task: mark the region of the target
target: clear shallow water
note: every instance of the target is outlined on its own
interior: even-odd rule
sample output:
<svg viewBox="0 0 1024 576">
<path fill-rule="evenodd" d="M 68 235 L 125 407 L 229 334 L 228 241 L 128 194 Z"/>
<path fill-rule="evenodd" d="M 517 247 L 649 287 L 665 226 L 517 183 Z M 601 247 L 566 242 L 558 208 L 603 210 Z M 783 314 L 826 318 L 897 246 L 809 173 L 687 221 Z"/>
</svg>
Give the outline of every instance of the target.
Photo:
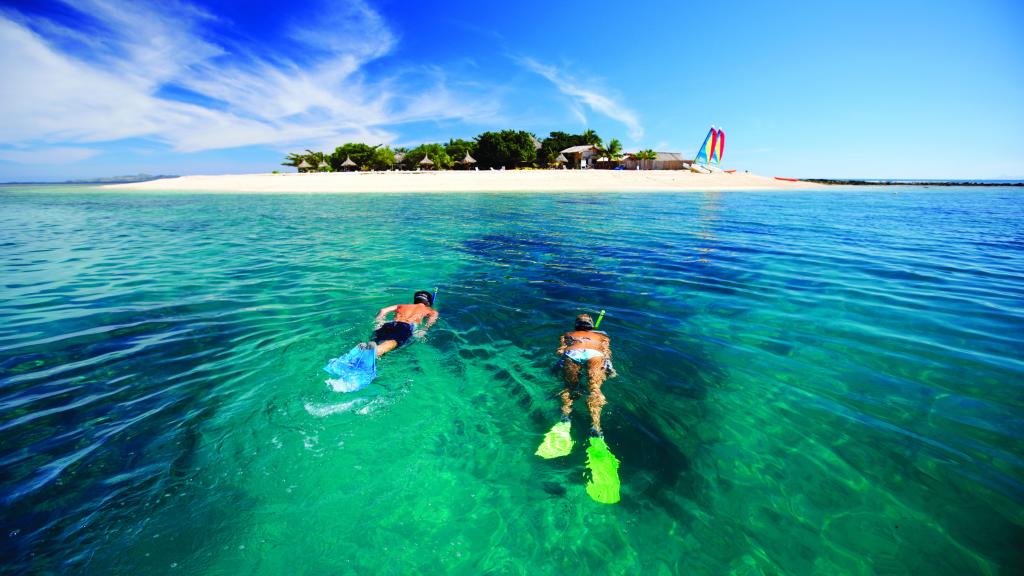
<svg viewBox="0 0 1024 576">
<path fill-rule="evenodd" d="M 1019 190 L 897 189 L 804 193 L 273 196 L 115 193 L 2 187 L 0 195 L 0 546 L 6 572 L 258 574 L 559 574 L 995 574 L 1021 573 L 1024 535 L 1024 201 Z M 532 453 L 556 417 L 558 380 L 549 370 L 558 335 L 578 312 L 605 309 L 620 377 L 605 385 L 607 441 L 621 461 L 622 503 L 597 505 L 584 493 L 582 444 L 566 459 L 545 462 Z M 426 340 L 385 358 L 374 386 L 355 394 L 333 394 L 324 384 L 323 364 L 367 336 L 375 310 L 437 284 L 442 320 Z M 572 426 L 582 442 L 588 419 L 579 405 Z"/>
</svg>

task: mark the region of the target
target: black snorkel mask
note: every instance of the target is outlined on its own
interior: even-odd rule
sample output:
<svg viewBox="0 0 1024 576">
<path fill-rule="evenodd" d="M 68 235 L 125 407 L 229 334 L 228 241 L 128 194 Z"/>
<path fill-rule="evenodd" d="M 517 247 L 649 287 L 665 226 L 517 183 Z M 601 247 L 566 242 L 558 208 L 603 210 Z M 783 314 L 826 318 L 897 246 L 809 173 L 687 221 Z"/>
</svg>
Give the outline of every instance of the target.
<svg viewBox="0 0 1024 576">
<path fill-rule="evenodd" d="M 433 302 L 433 296 L 430 292 L 424 291 L 417 291 L 414 295 L 413 303 L 424 304 L 428 306 L 432 306 Z"/>
</svg>

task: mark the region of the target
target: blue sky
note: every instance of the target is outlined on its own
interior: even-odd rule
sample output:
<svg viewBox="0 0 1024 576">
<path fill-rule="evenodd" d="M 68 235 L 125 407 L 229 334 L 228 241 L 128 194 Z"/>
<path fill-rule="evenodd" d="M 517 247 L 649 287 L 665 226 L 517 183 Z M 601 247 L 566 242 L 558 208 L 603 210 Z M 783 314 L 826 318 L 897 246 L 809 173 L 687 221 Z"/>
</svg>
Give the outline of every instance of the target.
<svg viewBox="0 0 1024 576">
<path fill-rule="evenodd" d="M 606 139 L 619 138 L 627 150 L 650 148 L 693 155 L 711 123 L 726 130 L 725 167 L 787 177 L 1024 178 L 1024 3 L 1011 1 L 716 2 L 488 2 L 310 1 L 295 7 L 260 0 L 219 2 L 84 0 L 72 2 L 3 0 L 0 11 L 0 180 L 53 180 L 145 172 L 182 174 L 264 172 L 277 169 L 284 153 L 308 148 L 329 150 L 347 141 L 412 145 L 506 128 L 526 129 L 543 138 L 549 131 L 594 129 Z"/>
</svg>

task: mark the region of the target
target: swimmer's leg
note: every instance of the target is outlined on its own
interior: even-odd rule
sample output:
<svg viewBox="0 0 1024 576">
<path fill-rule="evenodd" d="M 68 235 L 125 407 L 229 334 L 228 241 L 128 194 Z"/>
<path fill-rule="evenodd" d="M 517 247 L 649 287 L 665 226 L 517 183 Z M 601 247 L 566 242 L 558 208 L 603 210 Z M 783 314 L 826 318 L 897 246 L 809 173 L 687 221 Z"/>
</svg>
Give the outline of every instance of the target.
<svg viewBox="0 0 1024 576">
<path fill-rule="evenodd" d="M 563 379 L 566 385 L 559 395 L 562 401 L 561 411 L 563 416 L 563 420 L 567 420 L 572 410 L 573 401 L 579 397 L 578 387 L 580 374 L 580 366 L 575 362 L 565 357 L 563 364 Z"/>
<path fill-rule="evenodd" d="M 387 340 L 377 343 L 376 348 L 376 357 L 379 358 L 385 354 L 395 349 L 398 345 L 397 341 L 393 340 Z"/>
<path fill-rule="evenodd" d="M 600 420 L 603 406 L 606 404 L 606 399 L 601 391 L 601 387 L 606 377 L 607 373 L 604 367 L 604 357 L 596 357 L 588 360 L 587 364 L 588 372 L 588 377 L 589 395 L 587 399 L 587 404 L 592 420 L 592 433 L 598 436 L 603 436 Z"/>
</svg>

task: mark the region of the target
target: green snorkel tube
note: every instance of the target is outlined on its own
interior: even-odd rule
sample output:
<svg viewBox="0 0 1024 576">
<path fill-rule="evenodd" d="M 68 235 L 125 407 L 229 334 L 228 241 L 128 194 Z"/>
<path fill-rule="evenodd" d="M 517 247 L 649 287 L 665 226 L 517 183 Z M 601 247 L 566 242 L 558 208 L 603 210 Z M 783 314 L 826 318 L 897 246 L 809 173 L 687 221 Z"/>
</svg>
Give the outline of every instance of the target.
<svg viewBox="0 0 1024 576">
<path fill-rule="evenodd" d="M 605 315 L 606 311 L 602 309 L 599 314 L 599 316 L 594 325 L 595 329 L 599 327 L 601 322 Z"/>
</svg>

